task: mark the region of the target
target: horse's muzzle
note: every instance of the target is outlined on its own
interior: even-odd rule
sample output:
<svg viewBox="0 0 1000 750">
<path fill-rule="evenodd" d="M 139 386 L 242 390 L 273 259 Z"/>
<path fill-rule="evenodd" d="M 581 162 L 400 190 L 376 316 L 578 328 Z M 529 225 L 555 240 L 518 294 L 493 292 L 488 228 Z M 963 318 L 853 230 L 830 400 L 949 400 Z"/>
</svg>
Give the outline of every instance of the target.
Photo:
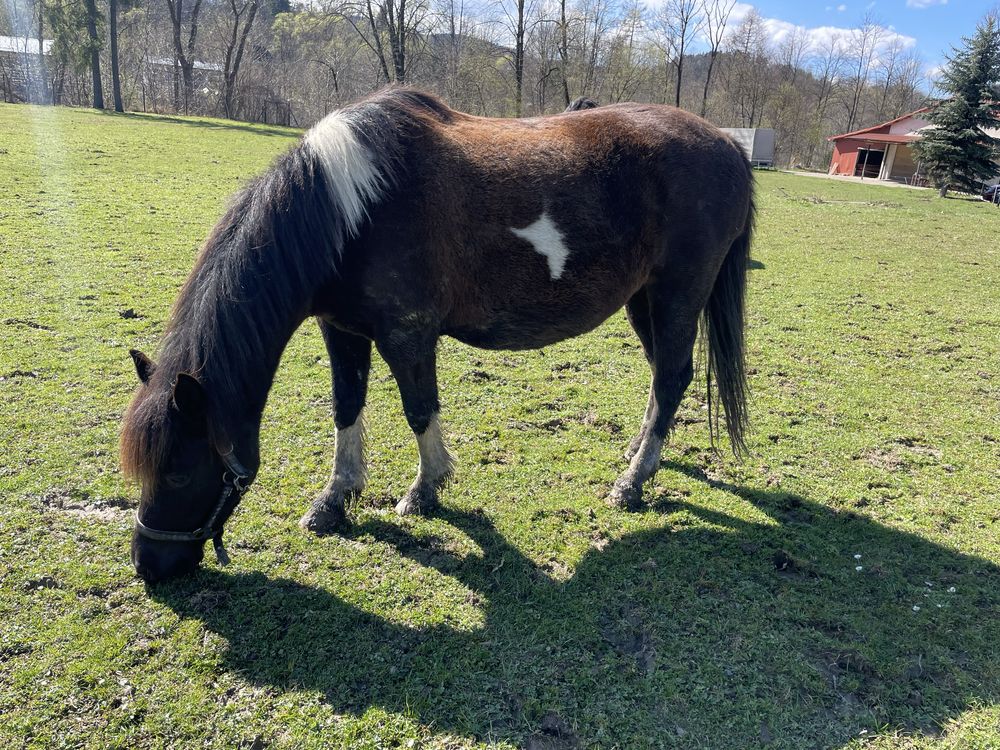
<svg viewBox="0 0 1000 750">
<path fill-rule="evenodd" d="M 130 557 L 138 575 L 145 581 L 151 584 L 189 574 L 196 570 L 204 555 L 204 542 L 175 542 L 152 540 L 133 532 Z"/>
</svg>

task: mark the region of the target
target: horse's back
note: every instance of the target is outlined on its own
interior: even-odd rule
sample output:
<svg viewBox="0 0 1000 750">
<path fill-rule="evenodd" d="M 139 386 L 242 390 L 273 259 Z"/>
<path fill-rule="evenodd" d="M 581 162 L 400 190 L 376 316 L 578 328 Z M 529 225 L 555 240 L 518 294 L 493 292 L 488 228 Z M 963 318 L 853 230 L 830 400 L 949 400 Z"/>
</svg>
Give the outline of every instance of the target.
<svg viewBox="0 0 1000 750">
<path fill-rule="evenodd" d="M 538 347 L 582 333 L 602 323 L 661 270 L 680 267 L 687 274 L 716 269 L 727 247 L 741 230 L 749 205 L 749 170 L 736 145 L 711 124 L 680 110 L 663 105 L 623 104 L 547 117 L 503 120 L 432 111 L 420 115 L 421 126 L 408 138 L 395 197 L 372 215 L 362 272 L 369 305 L 393 304 L 406 311 L 422 303 L 439 313 L 441 330 L 474 345 L 501 348 Z M 393 278 L 408 280 L 402 288 Z"/>
</svg>

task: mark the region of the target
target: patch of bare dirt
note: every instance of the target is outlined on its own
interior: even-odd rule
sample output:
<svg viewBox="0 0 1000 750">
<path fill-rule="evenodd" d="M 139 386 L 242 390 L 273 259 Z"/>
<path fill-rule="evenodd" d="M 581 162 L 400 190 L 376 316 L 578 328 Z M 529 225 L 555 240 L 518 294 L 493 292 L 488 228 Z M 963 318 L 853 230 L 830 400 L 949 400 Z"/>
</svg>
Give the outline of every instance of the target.
<svg viewBox="0 0 1000 750">
<path fill-rule="evenodd" d="M 23 326 L 37 330 L 52 331 L 55 329 L 50 326 L 44 325 L 28 319 L 12 318 L 8 318 L 3 320 L 4 325 L 19 326 Z"/>
<path fill-rule="evenodd" d="M 202 614 L 208 614 L 217 609 L 226 605 L 230 598 L 228 592 L 221 590 L 214 590 L 210 589 L 196 592 L 190 597 L 189 602 L 190 606 L 196 611 Z"/>
<path fill-rule="evenodd" d="M 620 656 L 633 658 L 639 671 L 646 675 L 652 674 L 656 668 L 656 649 L 649 629 L 644 623 L 640 612 L 632 606 L 626 604 L 617 614 L 604 616 L 602 626 L 603 639 L 612 646 Z"/>
<path fill-rule="evenodd" d="M 906 467 L 906 458 L 892 449 L 876 448 L 865 452 L 861 455 L 869 464 L 881 470 L 891 472 L 902 470 Z"/>
<path fill-rule="evenodd" d="M 581 746 L 579 738 L 568 722 L 554 712 L 550 712 L 541 719 L 539 730 L 528 737 L 525 743 L 525 750 L 572 750 Z"/>
<path fill-rule="evenodd" d="M 589 410 L 579 417 L 579 422 L 589 427 L 593 427 L 606 432 L 612 435 L 616 435 L 622 431 L 622 427 L 620 423 L 610 418 L 599 415 L 595 410 Z"/>
<path fill-rule="evenodd" d="M 0 383 L 7 380 L 24 379 L 35 379 L 39 377 L 39 372 L 16 369 L 0 377 Z"/>
<path fill-rule="evenodd" d="M 70 515 L 108 523 L 126 521 L 130 516 L 131 502 L 124 498 L 117 497 L 109 498 L 92 497 L 89 492 L 73 489 L 56 488 L 46 492 L 38 498 L 40 502 L 45 509 L 63 513 Z"/>
</svg>

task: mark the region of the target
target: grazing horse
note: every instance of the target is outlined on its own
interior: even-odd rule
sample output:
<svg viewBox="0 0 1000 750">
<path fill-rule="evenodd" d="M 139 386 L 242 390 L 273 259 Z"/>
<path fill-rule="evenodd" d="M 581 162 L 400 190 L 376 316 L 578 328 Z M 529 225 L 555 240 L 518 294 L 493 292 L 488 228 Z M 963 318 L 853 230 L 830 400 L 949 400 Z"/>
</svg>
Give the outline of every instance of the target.
<svg viewBox="0 0 1000 750">
<path fill-rule="evenodd" d="M 395 508 L 401 514 L 431 511 L 453 467 L 439 424 L 435 349 L 442 334 L 483 349 L 526 349 L 543 347 L 592 330 L 624 305 L 653 372 L 643 426 L 630 448 L 630 465 L 613 486 L 611 501 L 632 508 L 659 465 L 661 449 L 684 391 L 692 379 L 692 354 L 701 318 L 707 339 L 711 432 L 718 433 L 720 401 L 734 450 L 742 448 L 746 421 L 744 361 L 744 291 L 753 221 L 753 175 L 743 151 L 705 120 L 669 106 L 622 104 L 568 114 L 520 120 L 487 119 L 458 113 L 427 93 L 392 87 L 326 117 L 237 196 L 207 240 L 172 309 L 157 363 L 134 349 L 132 355 L 141 384 L 125 416 L 121 436 L 122 467 L 142 485 L 131 558 L 140 576 L 152 582 L 196 569 L 211 538 L 223 563 L 222 528 L 259 466 L 259 432 L 262 413 L 283 350 L 295 330 L 311 315 L 319 324 L 331 361 L 336 443 L 332 477 L 300 523 L 317 534 L 333 532 L 345 523 L 345 502 L 366 486 L 363 416 L 373 342 L 393 374 L 419 450 L 418 476 Z M 711 406 L 713 375 L 718 397 Z"/>
<path fill-rule="evenodd" d="M 573 101 L 566 107 L 565 112 L 578 111 L 596 108 L 600 106 L 596 101 L 588 97 L 579 97 Z"/>
</svg>

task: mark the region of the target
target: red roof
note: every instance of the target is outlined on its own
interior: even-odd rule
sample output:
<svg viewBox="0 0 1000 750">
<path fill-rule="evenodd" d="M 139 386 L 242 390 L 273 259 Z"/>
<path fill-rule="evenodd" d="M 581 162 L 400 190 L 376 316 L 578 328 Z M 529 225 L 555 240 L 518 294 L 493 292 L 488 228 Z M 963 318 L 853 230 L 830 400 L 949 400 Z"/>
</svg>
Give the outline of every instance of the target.
<svg viewBox="0 0 1000 750">
<path fill-rule="evenodd" d="M 901 144 L 911 143 L 919 140 L 919 135 L 878 133 L 870 133 L 858 135 L 849 135 L 837 136 L 836 139 L 853 140 L 865 142 L 879 142 Z M 833 137 L 827 140 L 834 140 Z"/>
<path fill-rule="evenodd" d="M 910 136 L 891 134 L 878 134 L 873 132 L 919 114 L 929 111 L 932 107 L 927 106 L 900 116 L 894 119 L 866 128 L 834 136 L 828 137 L 829 142 L 845 138 L 858 139 L 875 140 L 884 142 L 907 143 L 917 139 L 917 136 Z M 898 138 L 903 140 L 889 140 L 889 138 L 894 139 Z M 866 136 L 863 138 L 856 138 L 859 136 Z M 888 136 L 886 137 L 875 137 L 877 136 Z"/>
</svg>

